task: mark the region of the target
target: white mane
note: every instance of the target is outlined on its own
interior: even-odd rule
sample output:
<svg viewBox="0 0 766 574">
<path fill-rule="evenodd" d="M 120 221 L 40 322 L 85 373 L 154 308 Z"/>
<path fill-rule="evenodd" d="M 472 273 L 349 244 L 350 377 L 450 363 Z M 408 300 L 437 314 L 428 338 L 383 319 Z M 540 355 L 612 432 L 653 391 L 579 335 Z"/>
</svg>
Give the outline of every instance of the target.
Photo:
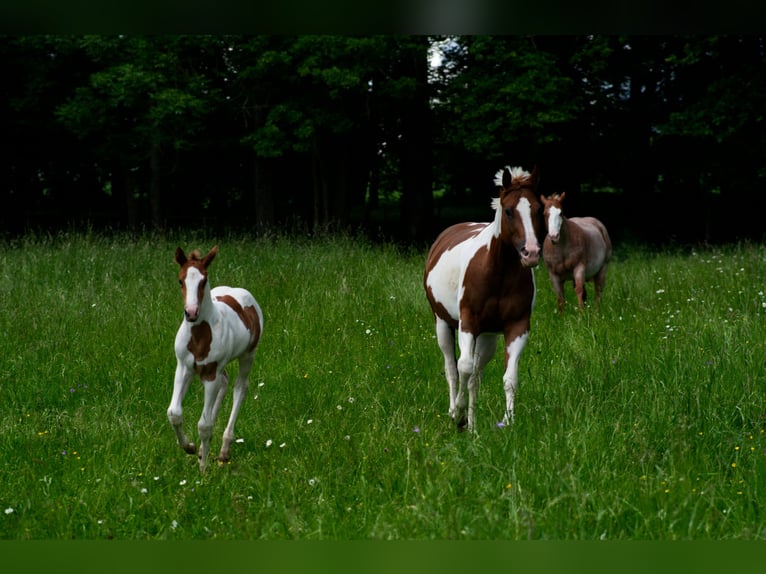
<svg viewBox="0 0 766 574">
<path fill-rule="evenodd" d="M 513 179 L 527 179 L 530 177 L 530 173 L 522 168 L 517 166 L 512 168 L 509 166 L 505 166 L 505 168 L 499 170 L 495 175 L 494 181 L 495 185 L 502 187 L 503 174 L 506 169 L 509 170 Z"/>
</svg>

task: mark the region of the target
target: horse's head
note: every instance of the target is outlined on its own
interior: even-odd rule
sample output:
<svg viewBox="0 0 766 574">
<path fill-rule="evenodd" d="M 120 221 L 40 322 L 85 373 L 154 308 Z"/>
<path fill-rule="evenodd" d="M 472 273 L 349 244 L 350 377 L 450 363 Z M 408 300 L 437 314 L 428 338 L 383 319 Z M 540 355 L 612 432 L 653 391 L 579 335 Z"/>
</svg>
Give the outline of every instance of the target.
<svg viewBox="0 0 766 574">
<path fill-rule="evenodd" d="M 544 237 L 544 223 L 541 216 L 541 206 L 536 196 L 535 191 L 539 177 L 536 165 L 531 174 L 519 167 L 511 168 L 507 166 L 495 175 L 495 184 L 501 187 L 500 197 L 496 199 L 494 205 L 495 209 L 501 211 L 498 215 L 500 219 L 500 235 L 504 243 L 511 245 L 518 251 L 522 264 L 527 267 L 534 267 L 539 263 L 541 238 Z"/>
<path fill-rule="evenodd" d="M 211 264 L 217 253 L 219 247 L 215 246 L 202 258 L 198 250 L 194 250 L 187 256 L 181 247 L 177 247 L 175 254 L 175 260 L 180 267 L 179 276 L 179 282 L 181 286 L 184 302 L 184 314 L 187 321 L 194 322 L 199 318 L 201 305 L 205 298 L 205 293 L 209 289 L 207 268 Z"/>
<path fill-rule="evenodd" d="M 540 198 L 544 206 L 544 212 L 545 224 L 547 231 L 552 243 L 557 244 L 560 238 L 560 234 L 563 217 L 563 209 L 562 204 L 565 197 L 565 191 L 560 194 L 554 194 L 549 197 L 541 195 Z"/>
</svg>

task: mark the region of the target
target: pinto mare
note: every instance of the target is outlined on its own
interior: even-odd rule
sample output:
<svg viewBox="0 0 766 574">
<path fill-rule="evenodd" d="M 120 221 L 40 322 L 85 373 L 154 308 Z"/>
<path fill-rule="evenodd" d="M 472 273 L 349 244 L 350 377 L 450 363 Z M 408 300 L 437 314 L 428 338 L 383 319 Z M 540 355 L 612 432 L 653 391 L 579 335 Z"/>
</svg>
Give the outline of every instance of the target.
<svg viewBox="0 0 766 574">
<path fill-rule="evenodd" d="M 225 366 L 236 358 L 239 362 L 239 371 L 234 385 L 232 410 L 223 434 L 222 446 L 218 458 L 221 463 L 230 460 L 230 444 L 234 438 L 234 426 L 249 385 L 248 378 L 263 328 L 263 317 L 261 309 L 251 293 L 244 289 L 221 286 L 211 289 L 207 269 L 217 254 L 217 245 L 203 257 L 196 249 L 187 256 L 179 246 L 175 251 L 175 260 L 180 267 L 179 279 L 184 301 L 184 318 L 176 334 L 175 349 L 177 360 L 172 398 L 166 415 L 177 435 L 178 444 L 189 454 L 197 454 L 200 471 L 204 473 L 214 424 L 228 385 L 228 377 Z M 194 374 L 199 375 L 204 387 L 204 406 L 198 424 L 200 442 L 199 449 L 189 441 L 182 428 L 182 403 Z"/>
<path fill-rule="evenodd" d="M 592 217 L 574 217 L 568 218 L 564 216 L 562 205 L 566 192 L 548 197 L 542 196 L 547 233 L 543 246 L 543 256 L 554 291 L 557 295 L 559 312 L 563 311 L 565 303 L 563 288 L 565 281 L 572 280 L 578 301 L 578 309 L 582 310 L 587 297 L 585 282 L 591 280 L 594 284 L 596 302 L 600 301 L 605 282 L 607 268 L 612 252 L 611 240 L 603 223 Z"/>
<path fill-rule="evenodd" d="M 496 351 L 498 333 L 503 333 L 505 344 L 505 369 L 503 380 L 506 399 L 503 423 L 511 423 L 514 413 L 514 400 L 518 385 L 518 368 L 520 356 L 527 342 L 535 293 L 535 286 L 532 268 L 539 263 L 540 244 L 544 231 L 541 206 L 535 194 L 538 178 L 537 167 L 530 173 L 518 167 L 506 167 L 496 173 L 495 182 L 501 189 L 499 196 L 491 202 L 496 215 L 491 223 L 460 223 L 447 228 L 436 239 L 427 256 L 424 280 L 426 295 L 435 317 L 437 341 L 444 357 L 445 372 L 450 394 L 450 414 L 456 422 L 459 430 L 475 430 L 477 397 L 483 369 Z M 455 330 L 458 334 L 459 360 L 455 354 Z"/>
</svg>

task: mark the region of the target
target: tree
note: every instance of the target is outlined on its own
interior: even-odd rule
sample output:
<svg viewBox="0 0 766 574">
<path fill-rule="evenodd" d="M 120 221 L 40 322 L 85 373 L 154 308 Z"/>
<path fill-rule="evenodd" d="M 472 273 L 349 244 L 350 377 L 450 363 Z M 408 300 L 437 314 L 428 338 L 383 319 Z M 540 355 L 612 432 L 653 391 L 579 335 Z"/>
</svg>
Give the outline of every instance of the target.
<svg viewBox="0 0 766 574">
<path fill-rule="evenodd" d="M 74 93 L 56 109 L 58 118 L 93 149 L 95 160 L 103 164 L 111 180 L 111 190 L 122 190 L 130 226 L 135 226 L 139 220 L 137 201 L 148 197 L 151 223 L 156 227 L 163 226 L 160 180 L 162 154 L 188 147 L 200 131 L 208 110 L 214 108 L 218 98 L 204 67 L 198 60 L 206 54 L 214 59 L 220 47 L 216 38 L 176 36 L 88 36 L 66 40 L 87 56 L 92 70 L 85 84 L 75 88 Z"/>
</svg>

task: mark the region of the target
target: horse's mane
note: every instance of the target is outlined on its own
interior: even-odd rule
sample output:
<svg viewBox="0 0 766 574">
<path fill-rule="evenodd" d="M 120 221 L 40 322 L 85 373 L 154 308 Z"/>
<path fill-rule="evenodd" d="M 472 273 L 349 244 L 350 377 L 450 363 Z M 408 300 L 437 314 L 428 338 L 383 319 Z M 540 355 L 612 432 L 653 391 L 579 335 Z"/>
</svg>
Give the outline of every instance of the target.
<svg viewBox="0 0 766 574">
<path fill-rule="evenodd" d="M 515 167 L 505 166 L 504 168 L 499 170 L 495 175 L 494 180 L 495 185 L 502 187 L 503 185 L 502 181 L 505 170 L 510 171 L 512 179 L 511 185 L 528 181 L 531 176 L 529 172 L 520 167 Z M 493 210 L 498 211 L 500 207 L 500 197 L 494 197 L 491 202 L 491 206 Z"/>
<path fill-rule="evenodd" d="M 520 184 L 522 180 L 527 180 L 532 176 L 529 172 L 520 167 L 514 167 L 506 166 L 499 170 L 495 175 L 494 181 L 495 185 L 502 187 L 503 174 L 505 170 L 509 170 L 511 174 L 512 178 L 512 183 L 516 183 Z"/>
</svg>

